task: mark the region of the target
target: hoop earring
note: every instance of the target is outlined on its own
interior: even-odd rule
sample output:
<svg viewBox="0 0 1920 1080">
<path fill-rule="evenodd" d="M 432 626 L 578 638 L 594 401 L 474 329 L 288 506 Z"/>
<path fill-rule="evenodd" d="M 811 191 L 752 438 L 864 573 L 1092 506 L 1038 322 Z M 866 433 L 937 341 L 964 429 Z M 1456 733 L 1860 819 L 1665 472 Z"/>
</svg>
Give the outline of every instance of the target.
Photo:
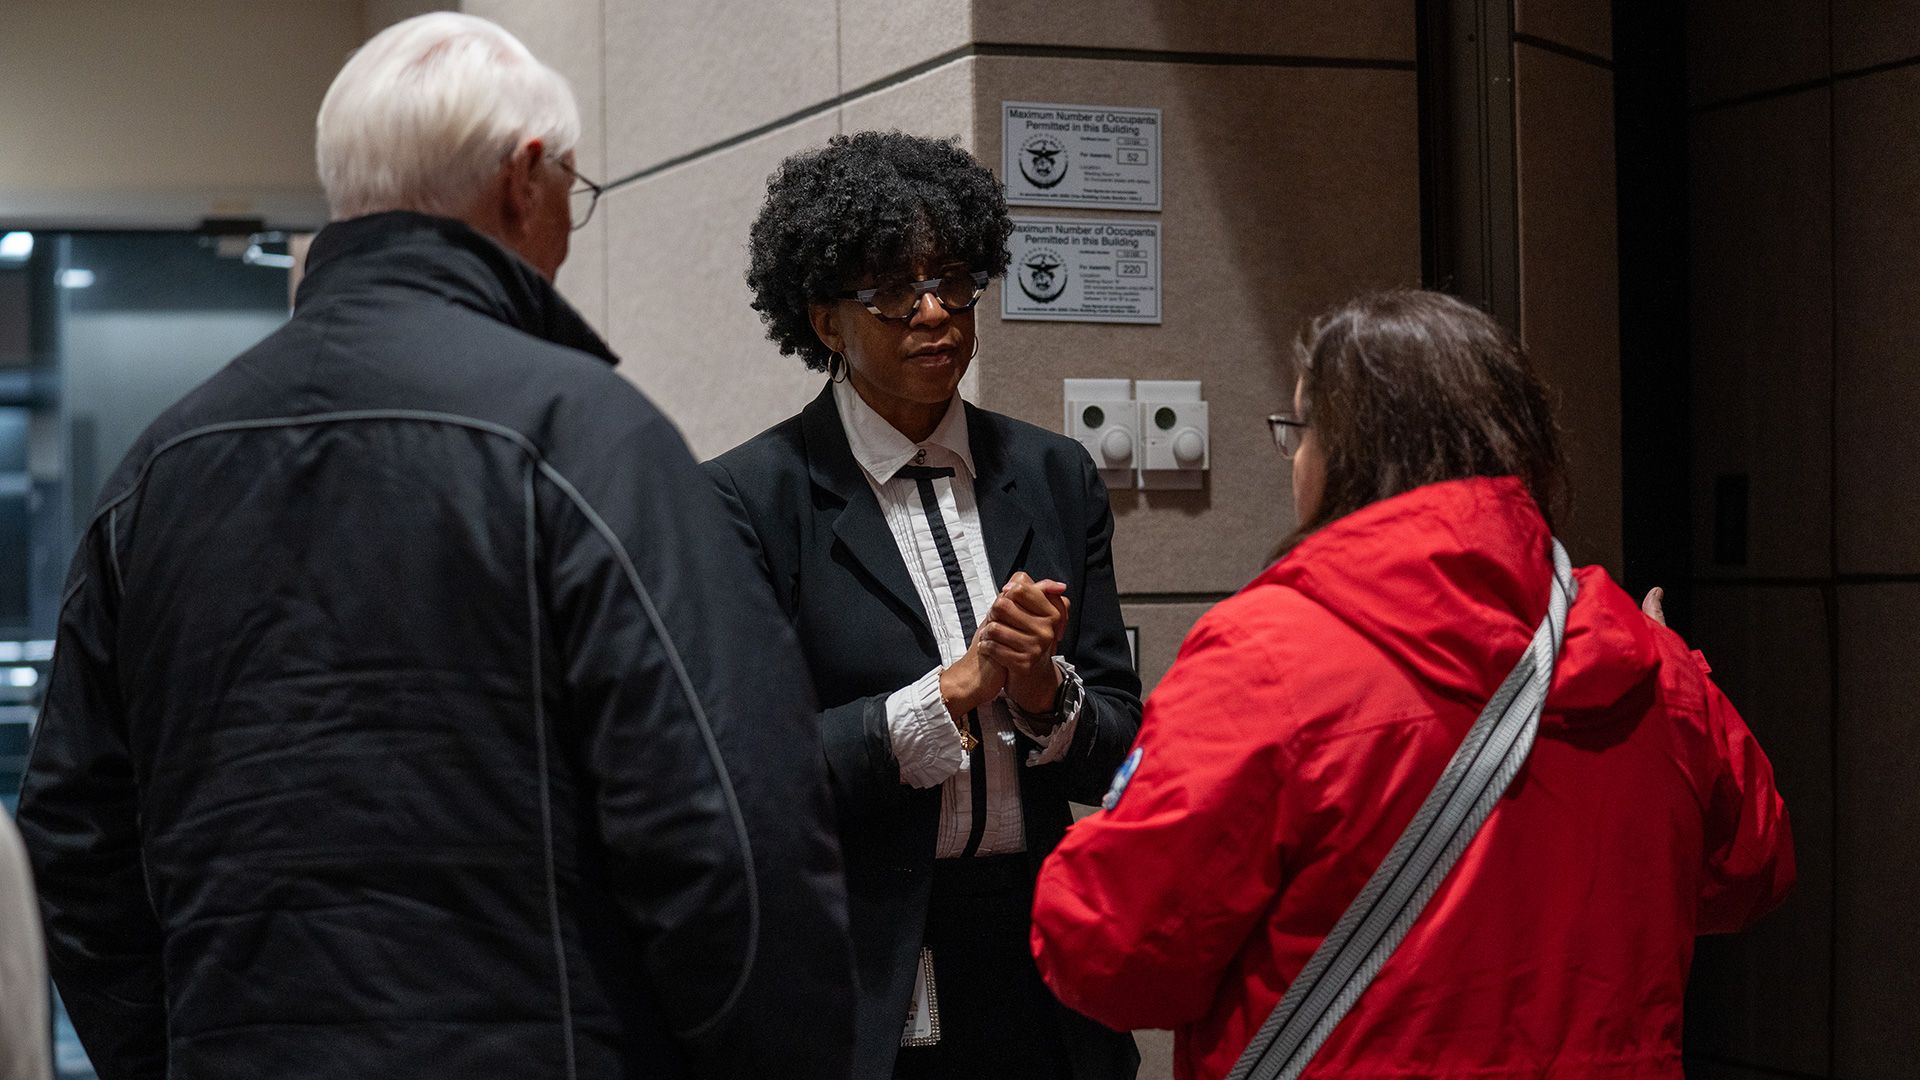
<svg viewBox="0 0 1920 1080">
<path fill-rule="evenodd" d="M 969 365 L 971 365 L 972 361 L 977 358 L 980 348 L 980 343 L 978 337 L 976 336 L 972 351 L 969 358 Z"/>
<path fill-rule="evenodd" d="M 830 356 L 828 367 L 829 383 L 836 383 L 845 382 L 849 373 L 845 359 L 840 353 L 834 352 Z"/>
</svg>

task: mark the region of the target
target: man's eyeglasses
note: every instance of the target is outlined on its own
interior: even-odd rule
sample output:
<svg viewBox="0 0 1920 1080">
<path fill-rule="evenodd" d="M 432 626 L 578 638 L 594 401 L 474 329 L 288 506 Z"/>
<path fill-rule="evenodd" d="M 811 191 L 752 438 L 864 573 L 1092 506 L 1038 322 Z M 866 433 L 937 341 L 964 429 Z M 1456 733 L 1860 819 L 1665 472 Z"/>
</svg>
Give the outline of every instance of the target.
<svg viewBox="0 0 1920 1080">
<path fill-rule="evenodd" d="M 1266 419 L 1275 444 L 1282 456 L 1289 459 L 1293 458 L 1300 446 L 1305 433 L 1311 425 L 1297 414 L 1289 412 L 1272 414 Z"/>
<path fill-rule="evenodd" d="M 990 277 L 987 271 L 973 271 L 957 268 L 946 271 L 941 277 L 913 282 L 905 282 L 842 294 L 837 298 L 859 302 L 874 316 L 884 321 L 902 321 L 910 319 L 919 306 L 921 297 L 931 294 L 948 313 L 955 313 L 973 308 L 984 292 Z"/>
<path fill-rule="evenodd" d="M 563 160 L 554 160 L 572 176 L 575 182 L 574 188 L 569 192 L 571 228 L 576 231 L 584 227 L 590 219 L 604 190 L 602 186 L 585 178 L 570 164 Z"/>
</svg>

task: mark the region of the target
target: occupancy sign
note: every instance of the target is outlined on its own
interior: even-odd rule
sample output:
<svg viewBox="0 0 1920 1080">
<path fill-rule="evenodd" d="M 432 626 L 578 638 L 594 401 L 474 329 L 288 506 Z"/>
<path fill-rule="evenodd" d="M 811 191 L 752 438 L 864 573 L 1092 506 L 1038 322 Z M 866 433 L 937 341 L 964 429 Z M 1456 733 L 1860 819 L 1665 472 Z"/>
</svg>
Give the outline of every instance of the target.
<svg viewBox="0 0 1920 1080">
<path fill-rule="evenodd" d="M 1002 172 L 1009 204 L 1073 206 L 1144 210 L 1161 210 L 1161 113 L 1160 109 L 1003 102 Z"/>
<path fill-rule="evenodd" d="M 1160 224 L 1153 220 L 1016 217 L 1010 244 L 1012 262 L 1002 286 L 1002 318 L 1014 320 L 1140 323 L 1161 323 L 1160 282 Z"/>
</svg>

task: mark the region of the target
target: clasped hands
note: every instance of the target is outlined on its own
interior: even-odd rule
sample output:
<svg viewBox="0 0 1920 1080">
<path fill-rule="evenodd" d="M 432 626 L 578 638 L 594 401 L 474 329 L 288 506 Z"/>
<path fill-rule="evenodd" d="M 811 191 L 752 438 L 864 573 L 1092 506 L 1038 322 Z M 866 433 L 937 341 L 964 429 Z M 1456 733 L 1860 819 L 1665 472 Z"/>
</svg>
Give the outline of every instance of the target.
<svg viewBox="0 0 1920 1080">
<path fill-rule="evenodd" d="M 1052 659 L 1067 626 L 1069 605 L 1064 584 L 1053 580 L 1034 581 L 1026 572 L 1016 572 L 997 596 L 965 655 L 940 673 L 940 694 L 957 726 L 968 713 L 1003 692 L 1026 712 L 1040 714 L 1052 711 L 1063 678 Z"/>
</svg>

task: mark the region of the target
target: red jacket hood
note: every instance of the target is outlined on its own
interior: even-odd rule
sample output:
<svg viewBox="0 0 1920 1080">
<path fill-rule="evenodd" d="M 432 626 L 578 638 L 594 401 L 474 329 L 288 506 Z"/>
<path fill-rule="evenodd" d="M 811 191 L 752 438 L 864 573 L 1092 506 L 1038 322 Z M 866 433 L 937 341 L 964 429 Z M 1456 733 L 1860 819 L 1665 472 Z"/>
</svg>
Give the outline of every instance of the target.
<svg viewBox="0 0 1920 1080">
<path fill-rule="evenodd" d="M 1516 477 L 1451 481 L 1425 486 L 1358 510 L 1310 535 L 1247 587 L 1287 586 L 1322 605 L 1406 665 L 1443 695 L 1483 703 L 1514 666 L 1546 613 L 1551 581 L 1550 533 L 1534 502 Z M 1577 569 L 1578 595 L 1569 613 L 1568 631 L 1547 703 L 1543 726 L 1565 726 L 1604 721 L 1608 709 L 1658 671 L 1659 657 L 1650 621 L 1599 566 Z"/>
</svg>

